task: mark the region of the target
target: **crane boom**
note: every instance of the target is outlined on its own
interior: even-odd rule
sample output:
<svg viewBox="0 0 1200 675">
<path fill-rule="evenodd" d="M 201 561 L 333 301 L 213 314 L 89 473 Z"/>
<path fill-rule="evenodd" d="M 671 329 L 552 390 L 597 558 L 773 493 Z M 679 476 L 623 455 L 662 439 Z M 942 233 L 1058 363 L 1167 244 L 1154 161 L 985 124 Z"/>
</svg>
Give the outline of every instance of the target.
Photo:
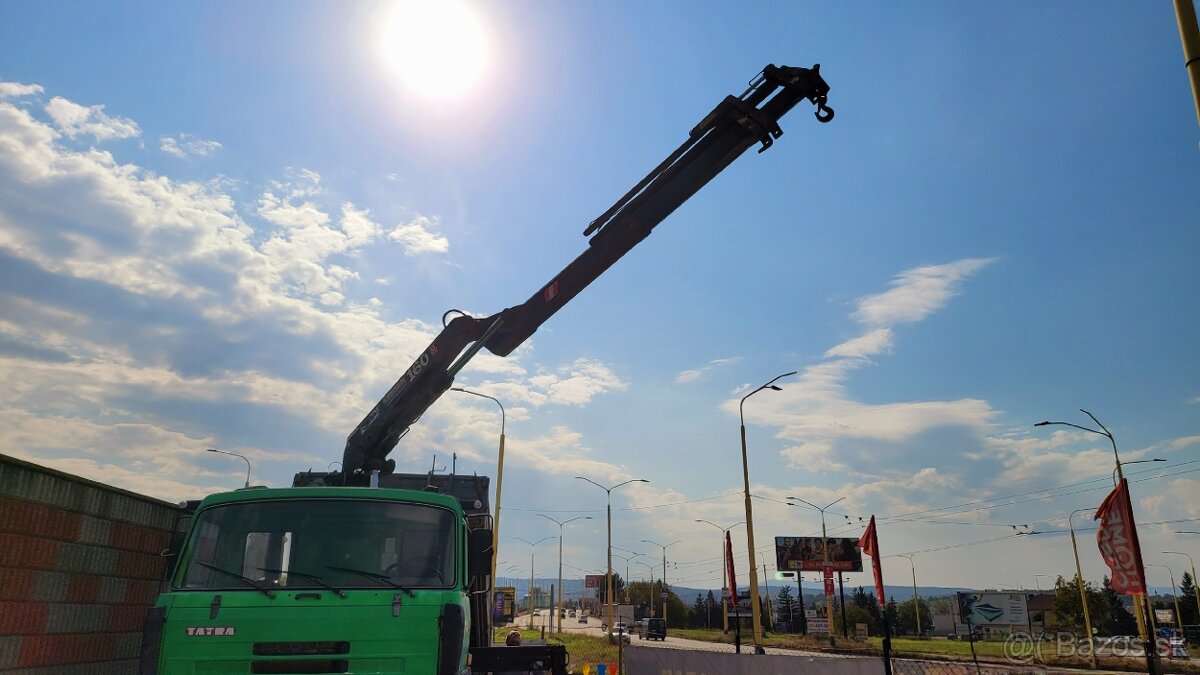
<svg viewBox="0 0 1200 675">
<path fill-rule="evenodd" d="M 386 458 L 403 434 L 452 384 L 457 373 L 482 347 L 499 356 L 509 355 L 555 313 L 653 231 L 655 227 L 751 146 L 760 142 L 760 154 L 783 134 L 777 121 L 803 99 L 816 105 L 815 117 L 823 123 L 832 120 L 834 111 L 825 104 L 829 87 L 820 75 L 818 63 L 811 68 L 768 65 L 764 68 L 741 96 L 728 96 L 693 128 L 683 144 L 583 231 L 589 239 L 587 249 L 523 303 L 487 317 L 474 317 L 452 310 L 443 317 L 444 328 L 348 436 L 343 458 L 343 475 L 360 477 L 373 470 L 391 474 L 396 464 Z M 452 313 L 459 314 L 446 323 Z"/>
</svg>

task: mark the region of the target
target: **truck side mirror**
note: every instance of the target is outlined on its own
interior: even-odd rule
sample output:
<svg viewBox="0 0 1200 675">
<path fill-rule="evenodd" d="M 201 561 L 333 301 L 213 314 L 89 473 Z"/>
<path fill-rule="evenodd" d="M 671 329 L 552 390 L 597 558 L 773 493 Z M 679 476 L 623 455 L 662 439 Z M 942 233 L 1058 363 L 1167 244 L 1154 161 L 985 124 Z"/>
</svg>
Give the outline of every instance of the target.
<svg viewBox="0 0 1200 675">
<path fill-rule="evenodd" d="M 468 560 L 468 576 L 479 580 L 477 590 L 483 590 L 491 586 L 490 577 L 494 552 L 492 539 L 494 534 L 491 529 L 477 529 L 469 531 L 468 544 L 469 549 Z M 488 579 L 488 583 L 482 583 L 483 579 Z"/>
</svg>

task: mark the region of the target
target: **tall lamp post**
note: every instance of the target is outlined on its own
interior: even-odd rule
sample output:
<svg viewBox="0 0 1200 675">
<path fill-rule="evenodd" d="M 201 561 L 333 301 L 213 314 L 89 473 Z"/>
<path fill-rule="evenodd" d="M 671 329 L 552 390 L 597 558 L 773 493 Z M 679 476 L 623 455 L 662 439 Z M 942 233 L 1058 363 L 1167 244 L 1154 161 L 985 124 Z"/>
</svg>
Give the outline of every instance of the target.
<svg viewBox="0 0 1200 675">
<path fill-rule="evenodd" d="M 828 547 L 828 538 L 826 532 L 825 511 L 829 508 L 846 498 L 840 497 L 822 508 L 812 503 L 797 497 L 787 497 L 790 499 L 801 502 L 806 505 L 819 511 L 821 515 L 822 531 L 823 555 L 824 564 L 828 567 L 830 562 L 830 557 Z M 834 624 L 833 615 L 833 599 L 831 594 L 826 592 L 827 619 L 828 621 L 830 634 L 832 637 Z M 914 566 L 914 595 L 915 593 L 915 568 Z M 918 616 L 918 635 L 919 633 L 919 614 Z"/>
<path fill-rule="evenodd" d="M 494 601 L 496 569 L 496 557 L 498 553 L 500 525 L 501 495 L 505 445 L 505 434 L 506 416 L 504 407 L 499 400 L 491 396 L 459 387 L 452 387 L 451 390 L 494 401 L 499 406 L 501 413 L 501 427 L 498 452 L 496 486 L 496 497 L 493 521 L 492 562 L 493 561 L 491 572 L 493 581 L 489 596 L 489 607 L 494 608 Z"/>
<path fill-rule="evenodd" d="M 666 557 L 665 553 L 667 548 L 675 543 L 679 543 L 683 540 L 676 540 L 664 545 L 654 541 L 643 539 L 642 543 L 650 543 L 659 546 L 662 550 L 662 559 L 663 569 L 661 597 L 663 610 L 662 617 L 666 622 L 668 616 L 667 607 L 667 594 L 666 569 Z M 651 604 L 653 599 L 651 597 Z"/>
<path fill-rule="evenodd" d="M 1124 482 L 1122 466 L 1114 436 L 1093 414 L 1084 409 L 1079 409 L 1101 428 L 1099 430 L 1063 421 L 1044 421 L 1034 424 L 1035 427 L 1054 425 L 1066 426 L 1103 436 L 1109 439 L 1114 454 L 1115 472 L 1119 481 Z M 1151 620 L 1153 614 L 1149 606 L 1148 599 L 1144 593 L 1139 600 L 1135 597 L 1135 607 L 1145 618 L 1142 622 L 1142 638 L 1148 646 L 1153 645 L 1151 631 L 1147 629 L 1147 622 Z M 1158 671 L 1155 661 L 1156 650 L 1152 648 L 1145 649 L 1148 673 L 1155 675 Z M 1144 582 L 1145 578 L 1144 565 L 1138 555 L 1137 566 L 1137 571 Z M 1136 520 L 1131 520 L 1129 526 L 1133 541 L 1137 541 L 1136 526 Z"/>
<path fill-rule="evenodd" d="M 1169 566 L 1158 564 L 1146 564 L 1145 567 L 1153 567 L 1166 569 L 1170 575 L 1172 594 L 1174 600 L 1175 610 L 1175 615 L 1176 623 L 1181 635 L 1183 634 L 1182 620 L 1173 572 Z"/>
<path fill-rule="evenodd" d="M 918 593 L 915 572 L 915 563 L 911 554 L 899 554 L 898 557 L 902 557 L 908 559 L 912 568 L 912 573 L 914 597 L 914 611 L 916 620 L 917 638 L 921 637 L 922 633 L 920 618 L 920 599 Z"/>
<path fill-rule="evenodd" d="M 764 653 L 760 606 L 756 560 L 754 556 L 755 549 L 753 527 L 752 509 L 748 475 L 748 460 L 744 414 L 744 405 L 747 399 L 765 389 L 781 391 L 774 383 L 782 378 L 795 375 L 797 371 L 792 371 L 777 376 L 744 396 L 739 403 L 740 435 L 744 485 L 744 504 L 746 520 L 749 566 L 749 579 L 751 603 L 752 629 L 757 652 Z"/>
<path fill-rule="evenodd" d="M 227 455 L 238 457 L 246 461 L 247 469 L 246 479 L 244 487 L 249 489 L 250 483 L 250 475 L 251 469 L 249 460 L 243 455 L 237 453 L 211 448 L 206 448 L 207 452 L 217 453 Z"/>
<path fill-rule="evenodd" d="M 1068 521 L 1077 574 L 1076 583 L 1079 589 L 1083 614 L 1089 649 L 1091 668 L 1096 669 L 1097 663 L 1093 639 L 1093 635 L 1090 618 L 1090 613 L 1086 595 L 1085 583 L 1082 575 L 1079 556 L 1072 519 L 1075 514 L 1083 512 L 1090 512 L 1094 510 L 1090 507 L 1073 511 L 1069 516 Z"/>
<path fill-rule="evenodd" d="M 626 574 L 624 578 L 624 590 L 625 588 L 624 599 L 627 604 L 630 598 L 629 587 L 630 589 L 631 579 L 629 569 L 629 564 L 632 559 L 643 554 L 634 552 L 614 546 L 613 548 L 630 554 L 629 556 L 613 553 L 614 556 L 623 560 L 626 562 Z"/>
<path fill-rule="evenodd" d="M 559 525 L 560 533 L 558 537 L 559 543 L 559 556 L 557 596 L 552 621 L 557 622 L 557 632 L 562 633 L 561 620 L 561 611 L 563 594 L 562 577 L 563 530 L 564 525 L 577 520 L 592 519 L 592 516 L 578 516 L 562 521 L 557 520 L 544 514 L 537 514 Z"/>
<path fill-rule="evenodd" d="M 653 592 L 654 570 L 653 566 L 649 563 L 639 561 L 635 561 L 635 563 L 644 566 L 649 572 L 650 578 L 648 588 L 648 601 L 651 619 L 654 617 L 654 605 L 652 596 Z"/>
<path fill-rule="evenodd" d="M 703 519 L 695 519 L 695 522 L 702 523 L 706 523 L 722 531 L 721 545 L 722 575 L 722 608 L 723 632 L 727 633 L 729 629 L 728 622 L 728 592 L 727 585 L 728 581 L 727 562 L 724 549 L 724 545 L 725 537 L 729 530 L 740 524 L 745 524 L 744 520 L 724 528 L 710 521 Z"/>
<path fill-rule="evenodd" d="M 636 482 L 649 483 L 647 479 L 630 479 L 609 487 L 604 486 L 588 478 L 581 476 L 575 476 L 576 479 L 583 480 L 604 490 L 606 494 L 607 540 L 606 599 L 606 625 L 611 628 L 615 625 L 613 619 L 612 558 L 612 547 L 611 492 L 616 489 L 627 484 Z"/>
<path fill-rule="evenodd" d="M 523 538 L 517 537 L 516 540 L 530 545 L 531 549 L 531 572 L 529 590 L 529 628 L 533 630 L 534 600 L 534 585 L 535 581 L 534 566 L 534 551 L 537 545 L 544 542 L 556 538 L 552 536 L 547 536 L 535 542 L 531 542 Z"/>
<path fill-rule="evenodd" d="M 1193 588 L 1195 595 L 1197 609 L 1200 613 L 1200 581 L 1197 581 L 1196 576 L 1196 570 L 1194 562 L 1189 554 L 1180 552 L 1168 551 L 1164 551 L 1163 554 L 1181 555 L 1187 557 L 1191 567 L 1193 584 Z M 1195 534 L 1190 532 L 1176 532 L 1180 534 L 1186 533 L 1189 534 Z"/>
</svg>

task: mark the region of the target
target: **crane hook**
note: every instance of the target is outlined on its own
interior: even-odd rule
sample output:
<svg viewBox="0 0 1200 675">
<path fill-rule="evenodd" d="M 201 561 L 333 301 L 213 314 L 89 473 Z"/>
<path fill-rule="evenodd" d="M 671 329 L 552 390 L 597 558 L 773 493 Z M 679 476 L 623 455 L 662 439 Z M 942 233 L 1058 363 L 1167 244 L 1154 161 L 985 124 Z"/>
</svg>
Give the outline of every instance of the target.
<svg viewBox="0 0 1200 675">
<path fill-rule="evenodd" d="M 827 123 L 833 119 L 835 114 L 835 110 L 825 104 L 825 97 L 823 96 L 816 101 L 817 109 L 814 115 L 819 122 L 823 123 Z"/>
</svg>

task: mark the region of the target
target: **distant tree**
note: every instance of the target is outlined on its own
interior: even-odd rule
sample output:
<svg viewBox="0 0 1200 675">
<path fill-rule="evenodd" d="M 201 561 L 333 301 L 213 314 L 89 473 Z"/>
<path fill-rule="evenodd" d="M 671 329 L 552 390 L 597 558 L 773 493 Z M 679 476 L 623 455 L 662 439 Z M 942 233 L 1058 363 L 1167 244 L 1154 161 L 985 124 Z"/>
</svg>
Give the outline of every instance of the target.
<svg viewBox="0 0 1200 675">
<path fill-rule="evenodd" d="M 894 631 L 899 631 L 898 614 L 899 616 L 899 607 L 896 602 L 894 596 L 888 598 L 888 600 L 885 611 L 885 616 L 888 623 L 892 626 Z"/>
<path fill-rule="evenodd" d="M 1185 571 L 1182 576 L 1178 590 L 1179 603 L 1182 622 L 1185 625 L 1193 625 L 1197 623 L 1200 616 L 1196 603 L 1195 582 L 1189 571 Z"/>
<path fill-rule="evenodd" d="M 864 591 L 863 587 L 860 586 L 853 592 L 851 600 L 854 605 L 860 607 L 866 611 L 870 619 L 869 626 L 870 633 L 873 635 L 883 635 L 882 613 L 875 595 Z"/>
<path fill-rule="evenodd" d="M 1060 628 L 1080 631 L 1084 624 L 1084 620 L 1078 579 L 1074 577 L 1068 580 L 1058 575 L 1055 584 L 1055 611 L 1055 625 Z M 1110 610 L 1109 602 L 1104 598 L 1102 592 L 1089 583 L 1083 582 L 1084 590 L 1087 600 L 1089 613 L 1094 626 L 1102 622 Z"/>
<path fill-rule="evenodd" d="M 1101 595 L 1104 601 L 1104 616 L 1098 621 L 1093 617 L 1093 626 L 1100 634 L 1109 636 L 1126 635 L 1134 635 L 1137 631 L 1137 625 L 1136 620 L 1132 613 L 1126 608 L 1121 596 L 1112 587 L 1110 579 L 1106 576 L 1103 580 Z"/>
<path fill-rule="evenodd" d="M 849 636 L 853 636 L 856 632 L 856 624 L 862 623 L 867 625 L 869 635 L 882 635 L 875 622 L 866 608 L 853 603 L 846 603 L 846 625 Z M 833 632 L 837 635 L 842 635 L 842 621 L 840 603 L 834 605 L 834 621 Z"/>
<path fill-rule="evenodd" d="M 723 618 L 721 612 L 721 604 L 714 595 L 713 591 L 709 590 L 706 599 L 706 607 L 707 615 L 705 627 L 722 627 Z"/>
<path fill-rule="evenodd" d="M 932 627 L 932 617 L 927 603 L 923 599 L 919 601 L 915 598 L 904 601 L 897 606 L 896 626 L 906 634 L 917 635 L 917 610 L 920 614 L 920 621 L 921 633 L 928 632 Z M 893 598 L 889 605 L 895 602 Z M 914 611 L 915 606 L 920 608 Z"/>
<path fill-rule="evenodd" d="M 803 610 L 798 605 L 797 599 L 793 596 L 789 585 L 783 584 L 777 593 L 775 606 L 777 620 L 788 623 L 789 631 L 796 632 L 799 630 L 799 613 Z"/>
<path fill-rule="evenodd" d="M 708 620 L 708 608 L 702 593 L 697 593 L 696 599 L 693 605 L 689 611 L 688 620 L 689 626 L 695 628 L 707 627 L 706 624 Z"/>
</svg>

